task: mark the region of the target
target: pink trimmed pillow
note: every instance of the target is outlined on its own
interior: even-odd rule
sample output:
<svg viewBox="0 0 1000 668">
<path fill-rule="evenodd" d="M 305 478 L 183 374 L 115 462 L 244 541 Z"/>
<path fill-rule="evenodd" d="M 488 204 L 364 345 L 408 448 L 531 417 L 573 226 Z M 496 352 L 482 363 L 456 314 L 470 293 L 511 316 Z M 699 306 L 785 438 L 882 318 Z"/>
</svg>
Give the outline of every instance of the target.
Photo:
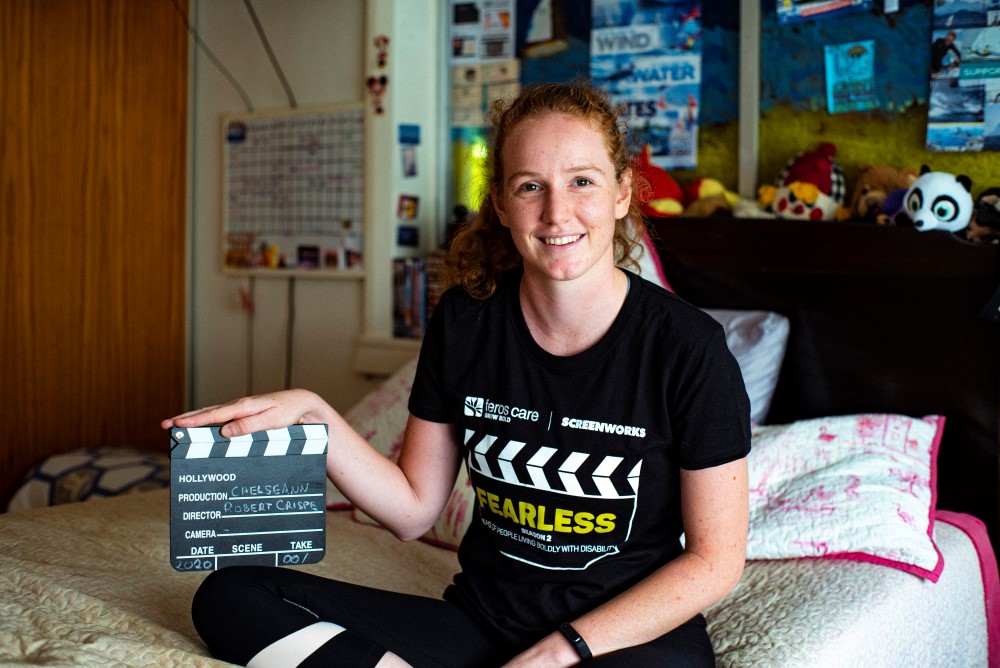
<svg viewBox="0 0 1000 668">
<path fill-rule="evenodd" d="M 409 416 L 408 403 L 418 360 L 414 358 L 402 367 L 376 389 L 361 400 L 344 415 L 347 422 L 379 452 L 387 457 L 395 459 L 400 451 L 406 424 Z M 459 473 L 447 504 L 434 525 L 421 539 L 431 544 L 456 550 L 471 520 L 474 500 L 474 492 L 464 466 Z M 327 486 L 327 508 L 331 510 L 351 509 L 352 505 L 328 479 Z M 355 507 L 352 518 L 364 524 L 377 525 L 376 521 Z"/>
<path fill-rule="evenodd" d="M 674 292 L 668 281 L 664 271 L 660 257 L 650 236 L 648 231 L 644 229 L 642 233 L 642 243 L 644 252 L 639 260 L 638 272 L 640 276 L 669 291 Z"/>
<path fill-rule="evenodd" d="M 894 567 L 936 582 L 943 567 L 943 559 L 932 539 L 936 494 L 936 461 L 945 418 L 933 415 L 917 418 L 891 414 L 860 414 L 799 421 L 792 424 L 755 427 L 748 461 L 750 486 L 750 525 L 747 550 L 747 559 L 828 558 L 854 559 Z"/>
<path fill-rule="evenodd" d="M 444 509 L 432 527 L 419 540 L 435 546 L 453 550 L 457 550 L 470 524 L 474 509 L 475 493 L 464 465 L 459 472 L 449 499 Z M 378 522 L 359 509 L 354 507 L 352 518 L 357 522 L 373 526 L 381 526 Z"/>
<path fill-rule="evenodd" d="M 398 370 L 344 414 L 345 420 L 380 453 L 388 457 L 396 455 L 402 444 L 402 440 L 409 414 L 408 403 L 417 364 L 416 357 Z M 346 498 L 328 479 L 327 484 L 327 509 L 332 510 L 350 509 L 352 506 Z"/>
</svg>

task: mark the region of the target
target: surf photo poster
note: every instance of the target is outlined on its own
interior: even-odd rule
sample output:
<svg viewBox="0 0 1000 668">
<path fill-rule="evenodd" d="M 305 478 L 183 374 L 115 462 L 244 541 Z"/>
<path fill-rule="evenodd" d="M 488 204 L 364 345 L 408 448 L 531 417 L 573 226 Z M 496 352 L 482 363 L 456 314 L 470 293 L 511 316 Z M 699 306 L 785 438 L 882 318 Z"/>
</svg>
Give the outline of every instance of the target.
<svg viewBox="0 0 1000 668">
<path fill-rule="evenodd" d="M 1000 150 L 1000 0 L 935 0 L 931 39 L 930 78 L 926 148 L 930 151 L 947 152 Z"/>
</svg>

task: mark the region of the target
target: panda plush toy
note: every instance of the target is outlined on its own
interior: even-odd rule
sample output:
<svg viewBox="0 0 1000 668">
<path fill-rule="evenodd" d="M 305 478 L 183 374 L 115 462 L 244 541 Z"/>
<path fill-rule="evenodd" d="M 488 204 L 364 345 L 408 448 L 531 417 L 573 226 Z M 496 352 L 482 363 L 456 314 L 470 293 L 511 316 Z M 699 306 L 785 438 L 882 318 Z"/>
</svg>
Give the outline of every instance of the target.
<svg viewBox="0 0 1000 668">
<path fill-rule="evenodd" d="M 971 181 L 969 176 L 933 171 L 925 164 L 921 169 L 920 175 L 906 191 L 902 200 L 902 209 L 891 218 L 896 225 L 914 227 L 919 231 L 942 230 L 954 233 L 960 232 L 968 226 L 973 216 L 974 206 L 971 190 Z"/>
</svg>

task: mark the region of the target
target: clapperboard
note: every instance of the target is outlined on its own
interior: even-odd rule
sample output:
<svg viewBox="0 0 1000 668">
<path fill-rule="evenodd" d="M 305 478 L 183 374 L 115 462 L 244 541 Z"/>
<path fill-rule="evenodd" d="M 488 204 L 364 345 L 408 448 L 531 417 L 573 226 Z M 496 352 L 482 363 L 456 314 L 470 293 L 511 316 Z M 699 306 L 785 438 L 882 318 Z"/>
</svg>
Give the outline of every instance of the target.
<svg viewBox="0 0 1000 668">
<path fill-rule="evenodd" d="M 288 428 L 255 433 L 230 439 L 221 436 L 220 427 L 172 428 L 171 433 L 170 513 L 170 556 L 173 567 L 179 571 L 207 571 L 235 565 L 289 566 L 316 563 L 325 557 L 326 521 L 326 456 L 328 437 L 326 425 L 295 425 Z"/>
</svg>

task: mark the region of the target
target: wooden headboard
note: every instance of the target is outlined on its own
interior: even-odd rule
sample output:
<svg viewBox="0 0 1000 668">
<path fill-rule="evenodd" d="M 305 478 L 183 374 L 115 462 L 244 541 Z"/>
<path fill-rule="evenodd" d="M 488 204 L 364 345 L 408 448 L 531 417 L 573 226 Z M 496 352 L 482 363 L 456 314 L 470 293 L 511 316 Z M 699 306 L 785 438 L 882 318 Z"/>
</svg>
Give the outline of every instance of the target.
<svg viewBox="0 0 1000 668">
<path fill-rule="evenodd" d="M 987 523 L 994 546 L 1000 546 L 1000 519 L 998 515 L 998 454 L 1000 450 L 1000 323 L 983 315 L 1000 282 L 1000 246 L 970 244 L 948 233 L 855 223 L 733 218 L 693 219 L 672 218 L 650 221 L 666 276 L 677 294 L 700 307 L 772 310 L 786 315 L 792 324 L 789 345 L 768 421 L 775 424 L 808 418 L 864 412 L 891 412 L 917 416 L 942 413 L 947 419 L 939 455 L 938 508 L 971 513 Z"/>
</svg>

